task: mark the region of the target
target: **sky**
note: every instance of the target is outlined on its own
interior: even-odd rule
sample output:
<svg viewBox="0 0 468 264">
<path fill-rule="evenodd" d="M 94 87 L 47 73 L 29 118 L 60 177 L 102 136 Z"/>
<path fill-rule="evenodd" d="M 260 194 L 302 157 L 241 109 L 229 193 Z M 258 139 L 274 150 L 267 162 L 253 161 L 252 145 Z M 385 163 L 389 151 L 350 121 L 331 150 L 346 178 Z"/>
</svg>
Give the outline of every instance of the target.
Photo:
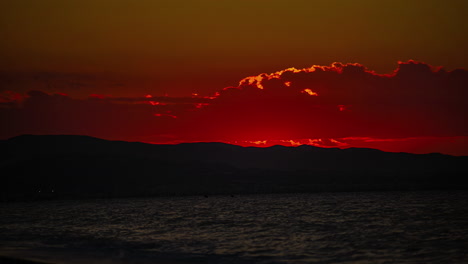
<svg viewBox="0 0 468 264">
<path fill-rule="evenodd" d="M 455 155 L 468 155 L 468 135 L 466 101 L 468 93 L 468 22 L 468 2 L 460 0 L 444 1 L 388 0 L 331 0 L 325 1 L 303 0 L 223 0 L 137 0 L 20 0 L 0 2 L 0 140 L 23 134 L 75 134 L 95 136 L 106 139 L 166 143 L 217 141 L 248 146 L 268 146 L 277 144 L 293 146 L 304 144 L 325 147 L 370 147 L 389 151 L 419 153 L 437 152 Z"/>
</svg>

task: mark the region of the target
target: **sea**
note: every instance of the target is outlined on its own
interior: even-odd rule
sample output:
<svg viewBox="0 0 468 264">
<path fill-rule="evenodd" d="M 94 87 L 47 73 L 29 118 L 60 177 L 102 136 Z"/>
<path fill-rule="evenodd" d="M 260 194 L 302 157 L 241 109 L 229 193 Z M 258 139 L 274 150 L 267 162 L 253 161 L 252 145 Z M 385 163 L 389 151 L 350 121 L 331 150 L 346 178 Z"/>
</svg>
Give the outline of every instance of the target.
<svg viewBox="0 0 468 264">
<path fill-rule="evenodd" d="M 234 195 L 78 200 L 43 201 L 4 203 L 0 204 L 0 255 L 50 263 L 253 263 L 460 263 L 468 263 L 468 191 L 410 191 L 406 192 L 354 192 L 331 193 Z"/>
</svg>

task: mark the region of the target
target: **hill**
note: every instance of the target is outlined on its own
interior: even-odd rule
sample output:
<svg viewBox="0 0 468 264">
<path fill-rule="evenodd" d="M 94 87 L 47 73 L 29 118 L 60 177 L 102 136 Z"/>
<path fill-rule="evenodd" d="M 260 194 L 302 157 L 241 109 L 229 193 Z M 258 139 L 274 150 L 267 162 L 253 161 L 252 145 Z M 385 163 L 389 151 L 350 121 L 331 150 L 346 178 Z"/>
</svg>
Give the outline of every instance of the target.
<svg viewBox="0 0 468 264">
<path fill-rule="evenodd" d="M 193 195 L 278 192 L 355 191 L 448 189 L 467 189 L 466 177 L 468 170 L 468 157 L 460 157 L 438 154 L 428 154 L 390 153 L 377 150 L 352 148 L 348 149 L 324 148 L 309 146 L 292 147 L 276 146 L 266 148 L 244 147 L 220 143 L 187 143 L 175 145 L 157 145 L 134 142 L 110 141 L 85 136 L 55 135 L 38 136 L 24 135 L 0 142 L 1 201 L 18 200 L 68 198 L 147 196 L 170 195 Z"/>
</svg>

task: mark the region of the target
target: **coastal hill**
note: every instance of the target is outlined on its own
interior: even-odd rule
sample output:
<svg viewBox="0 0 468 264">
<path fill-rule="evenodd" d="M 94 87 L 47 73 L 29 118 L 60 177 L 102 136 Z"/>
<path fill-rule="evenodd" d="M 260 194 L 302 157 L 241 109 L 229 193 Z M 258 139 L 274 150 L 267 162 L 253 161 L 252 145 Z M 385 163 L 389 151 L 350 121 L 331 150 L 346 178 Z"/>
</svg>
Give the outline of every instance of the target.
<svg viewBox="0 0 468 264">
<path fill-rule="evenodd" d="M 16 200 L 105 197 L 121 197 L 175 195 L 199 195 L 251 193 L 345 191 L 419 190 L 434 189 L 467 189 L 468 157 L 460 157 L 438 154 L 424 154 L 392 153 L 371 149 L 351 148 L 347 149 L 325 148 L 304 145 L 297 147 L 274 146 L 265 148 L 245 147 L 220 143 L 186 143 L 174 145 L 159 145 L 134 142 L 110 141 L 84 136 L 62 135 L 47 135 L 43 136 L 23 135 L 0 142 L 0 192 L 0 200 L 7 201 Z"/>
</svg>

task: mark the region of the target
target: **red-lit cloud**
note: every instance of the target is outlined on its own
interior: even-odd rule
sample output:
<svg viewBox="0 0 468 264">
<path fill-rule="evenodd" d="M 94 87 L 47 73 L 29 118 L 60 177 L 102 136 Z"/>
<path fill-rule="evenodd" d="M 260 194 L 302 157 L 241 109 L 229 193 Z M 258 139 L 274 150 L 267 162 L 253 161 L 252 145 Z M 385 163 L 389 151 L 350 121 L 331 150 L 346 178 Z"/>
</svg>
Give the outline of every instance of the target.
<svg viewBox="0 0 468 264">
<path fill-rule="evenodd" d="M 335 63 L 329 66 L 314 66 L 303 69 L 291 68 L 268 74 L 264 73 L 242 79 L 238 86 L 225 88 L 212 96 L 205 97 L 194 94 L 184 97 L 155 96 L 148 94 L 132 97 L 117 97 L 95 94 L 86 99 L 73 99 L 64 94 L 49 94 L 34 90 L 24 96 L 4 91 L 0 98 L 0 112 L 2 124 L 8 124 L 1 132 L 0 136 L 4 138 L 26 133 L 41 134 L 83 134 L 110 139 L 133 140 L 161 143 L 167 142 L 218 141 L 247 145 L 264 146 L 278 144 L 294 146 L 304 144 L 325 147 L 378 147 L 393 151 L 430 151 L 439 149 L 446 153 L 451 152 L 443 145 L 426 148 L 432 142 L 441 142 L 458 144 L 456 154 L 468 154 L 466 139 L 468 135 L 466 101 L 468 94 L 468 72 L 464 70 L 447 71 L 414 61 L 400 62 L 399 67 L 391 74 L 384 75 L 376 74 L 362 65 Z M 402 146 L 398 149 L 388 148 L 389 143 Z"/>
<path fill-rule="evenodd" d="M 292 68 L 270 74 L 263 74 L 243 79 L 238 86 L 222 90 L 216 100 L 193 118 L 198 118 L 194 124 L 205 124 L 195 128 L 202 135 L 217 135 L 222 140 L 244 139 L 249 140 L 269 140 L 317 138 L 373 137 L 378 138 L 393 138 L 427 136 L 467 136 L 465 99 L 468 94 L 468 73 L 464 70 L 447 72 L 442 69 L 434 69 L 427 64 L 411 61 L 399 64 L 399 68 L 391 75 L 378 75 L 358 64 L 347 64 L 335 63 L 330 66 L 315 66 L 300 70 Z"/>
</svg>

